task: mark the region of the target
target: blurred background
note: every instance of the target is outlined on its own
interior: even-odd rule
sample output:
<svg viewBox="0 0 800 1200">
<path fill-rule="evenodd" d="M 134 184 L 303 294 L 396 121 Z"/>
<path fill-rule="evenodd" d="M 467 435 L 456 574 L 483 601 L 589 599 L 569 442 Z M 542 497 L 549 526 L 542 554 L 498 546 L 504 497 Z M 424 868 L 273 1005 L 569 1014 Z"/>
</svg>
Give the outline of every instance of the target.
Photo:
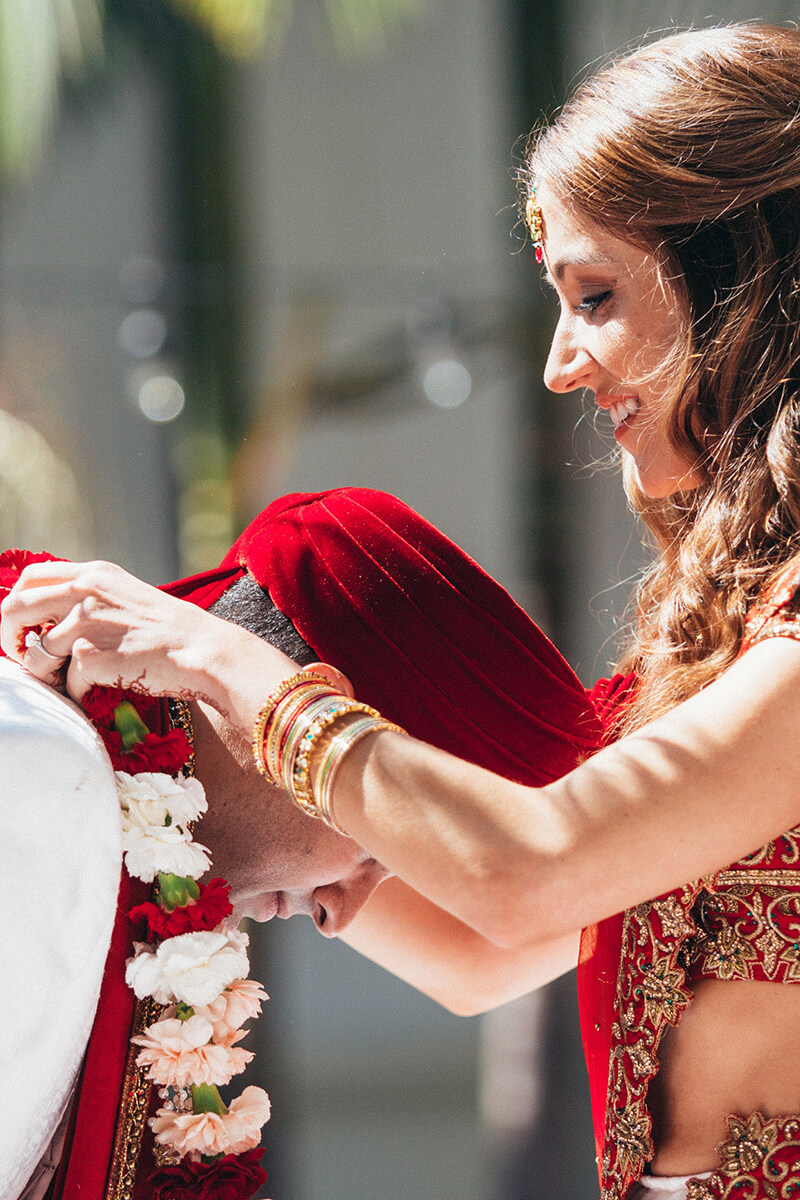
<svg viewBox="0 0 800 1200">
<path fill-rule="evenodd" d="M 215 565 L 247 519 L 281 492 L 355 484 L 392 490 L 459 542 L 545 626 L 587 683 L 608 670 L 630 585 L 643 562 L 638 533 L 624 507 L 610 433 L 581 415 L 580 400 L 546 396 L 539 381 L 553 315 L 515 211 L 513 170 L 530 127 L 556 107 L 583 70 L 618 48 L 676 27 L 758 17 L 785 22 L 798 14 L 795 5 L 678 0 L 134 0 L 0 0 L 0 542 L 75 557 L 109 557 L 155 583 Z M 298 919 L 253 930 L 261 973 L 273 998 L 257 1027 L 260 1079 L 272 1094 L 275 1115 L 267 1131 L 268 1194 L 278 1200 L 585 1200 L 598 1194 L 572 976 L 483 1018 L 457 1019 Z"/>
</svg>

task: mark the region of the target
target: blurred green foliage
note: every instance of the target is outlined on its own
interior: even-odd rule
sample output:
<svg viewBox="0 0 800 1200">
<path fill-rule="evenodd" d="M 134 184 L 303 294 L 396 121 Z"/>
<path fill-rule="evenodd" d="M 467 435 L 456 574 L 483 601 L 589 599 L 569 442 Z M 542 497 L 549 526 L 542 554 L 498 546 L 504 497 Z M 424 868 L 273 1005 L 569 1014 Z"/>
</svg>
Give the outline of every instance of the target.
<svg viewBox="0 0 800 1200">
<path fill-rule="evenodd" d="M 0 0 L 0 175 L 13 178 L 29 174 L 36 165 L 51 134 L 63 82 L 78 83 L 103 69 L 105 61 L 105 35 L 108 24 L 116 19 L 114 5 L 106 7 L 105 0 Z M 138 5 L 138 21 L 152 19 L 154 37 L 163 26 L 158 9 L 167 10 L 204 28 L 220 53 L 233 57 L 253 57 L 267 50 L 279 50 L 294 9 L 294 0 L 154 0 L 150 7 Z M 338 53 L 350 57 L 369 56 L 381 53 L 396 26 L 419 11 L 424 0 L 320 0 Z"/>
<path fill-rule="evenodd" d="M 0 0 L 0 170 L 6 177 L 27 174 L 38 161 L 51 131 L 63 77 L 77 79 L 100 63 L 103 55 L 104 0 Z"/>
</svg>

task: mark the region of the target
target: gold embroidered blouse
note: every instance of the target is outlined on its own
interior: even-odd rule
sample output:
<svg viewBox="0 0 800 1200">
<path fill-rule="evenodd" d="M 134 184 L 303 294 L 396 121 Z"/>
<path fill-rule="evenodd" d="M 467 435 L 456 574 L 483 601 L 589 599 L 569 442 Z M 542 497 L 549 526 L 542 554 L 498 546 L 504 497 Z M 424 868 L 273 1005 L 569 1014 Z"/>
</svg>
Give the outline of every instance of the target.
<svg viewBox="0 0 800 1200">
<path fill-rule="evenodd" d="M 701 978 L 800 983 L 800 829 L 799 825 L 766 846 L 722 870 L 627 911 L 621 918 L 621 949 L 612 1006 L 606 1111 L 600 1167 L 603 1200 L 622 1200 L 654 1153 L 647 1099 L 648 1088 L 658 1069 L 658 1049 L 667 1026 L 676 1026 L 692 998 L 691 985 Z M 800 620 L 796 600 L 800 592 L 800 561 L 794 560 L 782 570 L 749 617 L 742 653 L 767 637 L 788 636 L 800 639 Z"/>
</svg>

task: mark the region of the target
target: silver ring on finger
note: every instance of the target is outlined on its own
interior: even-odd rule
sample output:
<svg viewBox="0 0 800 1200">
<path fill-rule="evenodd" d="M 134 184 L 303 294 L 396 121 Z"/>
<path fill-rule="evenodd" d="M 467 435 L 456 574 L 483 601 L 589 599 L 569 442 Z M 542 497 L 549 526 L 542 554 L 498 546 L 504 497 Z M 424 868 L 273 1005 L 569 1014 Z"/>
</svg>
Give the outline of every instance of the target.
<svg viewBox="0 0 800 1200">
<path fill-rule="evenodd" d="M 26 635 L 24 644 L 25 646 L 26 654 L 31 651 L 39 653 L 60 667 L 65 661 L 65 657 L 53 654 L 44 646 L 43 640 L 43 636 L 34 630 L 30 630 Z"/>
</svg>

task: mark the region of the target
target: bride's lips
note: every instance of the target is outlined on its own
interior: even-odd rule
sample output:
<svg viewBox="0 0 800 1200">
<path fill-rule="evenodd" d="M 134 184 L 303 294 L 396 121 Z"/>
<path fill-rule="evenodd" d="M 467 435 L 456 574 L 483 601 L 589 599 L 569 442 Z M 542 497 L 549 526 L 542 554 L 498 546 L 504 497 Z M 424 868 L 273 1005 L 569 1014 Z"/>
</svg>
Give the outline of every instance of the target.
<svg viewBox="0 0 800 1200">
<path fill-rule="evenodd" d="M 620 393 L 616 394 L 605 394 L 596 396 L 597 405 L 607 411 L 613 422 L 615 437 L 631 424 L 640 407 L 640 400 L 637 394 L 631 393 Z"/>
</svg>

